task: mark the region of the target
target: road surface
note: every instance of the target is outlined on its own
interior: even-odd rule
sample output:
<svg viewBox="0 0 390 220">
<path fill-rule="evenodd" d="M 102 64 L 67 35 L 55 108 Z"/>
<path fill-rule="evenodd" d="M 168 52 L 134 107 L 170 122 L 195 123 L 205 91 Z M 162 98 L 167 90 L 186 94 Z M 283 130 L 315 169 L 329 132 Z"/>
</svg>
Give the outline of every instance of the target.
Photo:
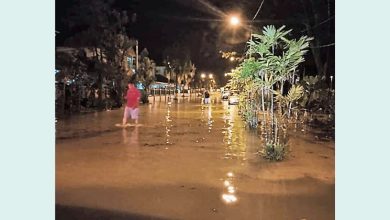
<svg viewBox="0 0 390 220">
<path fill-rule="evenodd" d="M 164 98 L 151 98 L 150 104 L 140 106 L 140 123 L 144 126 L 123 128 L 114 127 L 122 120 L 123 109 L 78 115 L 65 119 L 59 119 L 56 124 L 56 219 L 275 219 L 335 219 L 335 163 L 334 140 L 320 141 L 307 129 L 298 128 L 289 131 L 289 155 L 283 162 L 268 162 L 257 154 L 262 144 L 255 133 L 246 129 L 244 124 L 237 113 L 237 106 L 230 106 L 220 100 L 217 94 L 213 94 L 211 104 L 206 106 L 201 104 L 199 98 L 181 98 L 177 101 L 169 101 Z"/>
</svg>

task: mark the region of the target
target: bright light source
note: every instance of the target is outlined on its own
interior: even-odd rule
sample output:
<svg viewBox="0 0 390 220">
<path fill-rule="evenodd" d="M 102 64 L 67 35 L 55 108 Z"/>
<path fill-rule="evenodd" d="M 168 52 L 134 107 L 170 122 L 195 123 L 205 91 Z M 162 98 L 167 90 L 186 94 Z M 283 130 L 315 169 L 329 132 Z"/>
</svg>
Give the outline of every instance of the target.
<svg viewBox="0 0 390 220">
<path fill-rule="evenodd" d="M 230 24 L 234 26 L 238 25 L 240 22 L 239 18 L 236 16 L 232 16 L 230 19 Z"/>
<path fill-rule="evenodd" d="M 209 74 L 209 78 L 212 79 L 213 78 L 213 74 Z"/>
<path fill-rule="evenodd" d="M 201 78 L 205 78 L 206 76 L 206 74 L 202 73 L 201 76 Z"/>
<path fill-rule="evenodd" d="M 234 57 L 230 57 L 230 61 L 234 61 L 236 59 Z"/>
</svg>

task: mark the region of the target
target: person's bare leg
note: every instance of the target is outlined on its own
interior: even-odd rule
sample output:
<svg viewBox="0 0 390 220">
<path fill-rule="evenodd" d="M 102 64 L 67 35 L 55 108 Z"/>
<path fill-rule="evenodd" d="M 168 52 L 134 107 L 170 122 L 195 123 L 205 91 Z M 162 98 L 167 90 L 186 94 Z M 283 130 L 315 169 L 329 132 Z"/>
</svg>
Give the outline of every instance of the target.
<svg viewBox="0 0 390 220">
<path fill-rule="evenodd" d="M 136 127 L 138 124 L 139 109 L 137 107 L 134 111 L 135 116 L 134 114 L 134 121 Z"/>
<path fill-rule="evenodd" d="M 127 121 L 126 109 L 125 107 L 124 114 L 122 122 L 122 125 L 126 125 Z"/>
</svg>

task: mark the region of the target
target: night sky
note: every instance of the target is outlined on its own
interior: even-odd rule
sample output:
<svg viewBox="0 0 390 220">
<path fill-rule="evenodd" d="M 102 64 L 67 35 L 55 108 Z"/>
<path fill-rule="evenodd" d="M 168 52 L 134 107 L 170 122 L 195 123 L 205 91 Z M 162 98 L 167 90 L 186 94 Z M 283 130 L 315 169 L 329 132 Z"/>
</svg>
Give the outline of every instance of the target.
<svg viewBox="0 0 390 220">
<path fill-rule="evenodd" d="M 234 13 L 240 15 L 242 19 L 251 20 L 256 13 L 261 1 L 247 0 L 234 1 L 229 0 L 121 0 L 116 0 L 113 6 L 114 8 L 127 11 L 128 15 L 136 14 L 136 23 L 129 23 L 128 29 L 130 36 L 138 39 L 140 44 L 140 51 L 145 47 L 149 50 L 149 56 L 156 61 L 158 65 L 161 65 L 164 49 L 175 44 L 185 45 L 190 51 L 191 58 L 198 70 L 197 72 L 212 72 L 221 77 L 222 79 L 223 73 L 234 67 L 234 64 L 221 58 L 219 51 L 236 51 L 240 53 L 244 52 L 246 40 L 249 38 L 249 32 L 246 28 L 231 29 L 221 13 L 222 11 L 225 15 Z M 259 29 L 265 24 L 274 24 L 280 27 L 277 20 L 284 19 L 283 23 L 297 31 L 303 30 L 304 26 L 293 21 L 301 14 L 301 5 L 296 1 L 274 0 L 265 0 L 260 12 L 256 18 L 257 23 L 252 23 L 252 27 Z M 73 34 L 67 28 L 63 21 L 66 20 L 68 10 L 76 0 L 56 0 L 56 30 L 60 32 L 56 37 L 56 45 L 59 46 L 63 45 L 64 41 Z M 265 19 L 269 22 L 264 23 L 258 22 Z"/>
</svg>

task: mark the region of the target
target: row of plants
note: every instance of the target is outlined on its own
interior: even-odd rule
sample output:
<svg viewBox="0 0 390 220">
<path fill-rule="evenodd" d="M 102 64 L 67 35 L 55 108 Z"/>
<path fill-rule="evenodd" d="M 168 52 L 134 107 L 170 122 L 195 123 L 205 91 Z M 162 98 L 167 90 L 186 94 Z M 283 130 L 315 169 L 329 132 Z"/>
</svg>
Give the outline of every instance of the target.
<svg viewBox="0 0 390 220">
<path fill-rule="evenodd" d="M 325 87 L 325 79 L 318 76 L 305 76 L 300 79 L 299 69 L 301 65 L 305 60 L 305 56 L 308 51 L 310 41 L 314 39 L 303 35 L 298 39 L 288 39 L 292 30 L 286 30 L 284 25 L 278 29 L 274 26 L 265 26 L 260 34 L 252 34 L 250 39 L 247 43 L 248 46 L 245 57 L 241 63 L 229 74 L 231 78 L 228 83 L 229 87 L 240 91 L 239 95 L 240 97 L 239 111 L 249 128 L 254 129 L 260 128 L 261 132 L 262 140 L 264 140 L 263 147 L 260 153 L 267 159 L 279 161 L 285 158 L 287 146 L 287 140 L 286 136 L 289 123 L 294 123 L 303 122 L 307 117 L 308 112 L 320 110 L 334 116 L 334 90 Z"/>
</svg>

